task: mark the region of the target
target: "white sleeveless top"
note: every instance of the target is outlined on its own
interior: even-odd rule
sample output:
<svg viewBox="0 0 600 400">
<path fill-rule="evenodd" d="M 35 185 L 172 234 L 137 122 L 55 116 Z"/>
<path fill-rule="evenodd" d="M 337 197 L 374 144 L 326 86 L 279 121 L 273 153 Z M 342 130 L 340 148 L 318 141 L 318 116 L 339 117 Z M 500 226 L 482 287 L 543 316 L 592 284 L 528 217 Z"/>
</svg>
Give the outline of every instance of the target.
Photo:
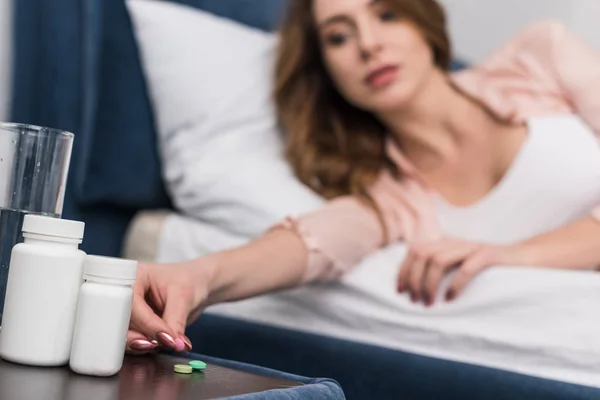
<svg viewBox="0 0 600 400">
<path fill-rule="evenodd" d="M 438 215 L 443 235 L 472 241 L 501 244 L 518 241 L 550 231 L 586 215 L 600 203 L 600 142 L 591 129 L 575 115 L 552 116 L 528 120 L 529 132 L 509 170 L 492 191 L 474 205 L 463 207 L 451 205 L 440 197 L 436 197 Z"/>
</svg>

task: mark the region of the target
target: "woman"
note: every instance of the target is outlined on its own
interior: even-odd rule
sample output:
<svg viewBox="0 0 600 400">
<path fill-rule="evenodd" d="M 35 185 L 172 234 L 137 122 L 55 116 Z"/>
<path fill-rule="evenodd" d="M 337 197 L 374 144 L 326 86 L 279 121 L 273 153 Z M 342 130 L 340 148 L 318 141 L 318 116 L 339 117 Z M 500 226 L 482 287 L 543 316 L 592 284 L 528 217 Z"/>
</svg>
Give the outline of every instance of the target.
<svg viewBox="0 0 600 400">
<path fill-rule="evenodd" d="M 285 222 L 244 247 L 173 265 L 141 265 L 136 285 L 128 347 L 131 352 L 149 352 L 163 346 L 179 351 L 191 350 L 191 344 L 184 334 L 185 328 L 207 306 L 318 281 L 331 281 L 342 275 L 365 256 L 390 243 L 404 240 L 411 248 L 398 272 L 397 291 L 409 293 L 413 300 L 431 306 L 439 295 L 451 302 L 478 273 L 491 266 L 543 266 L 548 268 L 589 269 L 600 263 L 600 225 L 592 213 L 600 201 L 600 149 L 592 131 L 581 119 L 600 129 L 600 74 L 600 57 L 554 24 L 543 24 L 527 32 L 477 70 L 450 77 L 446 72 L 451 56 L 444 13 L 435 0 L 294 0 L 283 29 L 277 68 L 276 105 L 288 134 L 288 157 L 301 181 L 330 200 L 324 209 Z M 452 271 L 452 278 L 447 292 L 440 293 L 440 280 Z"/>
</svg>

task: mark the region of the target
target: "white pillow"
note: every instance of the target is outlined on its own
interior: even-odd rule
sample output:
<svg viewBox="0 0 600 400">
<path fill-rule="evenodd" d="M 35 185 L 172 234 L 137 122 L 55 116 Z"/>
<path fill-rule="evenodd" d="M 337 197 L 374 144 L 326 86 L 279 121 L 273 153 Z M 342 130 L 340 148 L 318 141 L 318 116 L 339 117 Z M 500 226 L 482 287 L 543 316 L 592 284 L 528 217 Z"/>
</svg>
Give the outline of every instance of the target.
<svg viewBox="0 0 600 400">
<path fill-rule="evenodd" d="M 190 7 L 167 2 L 147 0 L 129 0 L 128 6 L 133 22 L 157 124 L 164 179 L 177 209 L 183 213 L 245 237 L 254 237 L 285 217 L 316 209 L 325 201 L 296 179 L 283 154 L 282 134 L 279 130 L 272 102 L 274 54 L 277 36 Z"/>
</svg>

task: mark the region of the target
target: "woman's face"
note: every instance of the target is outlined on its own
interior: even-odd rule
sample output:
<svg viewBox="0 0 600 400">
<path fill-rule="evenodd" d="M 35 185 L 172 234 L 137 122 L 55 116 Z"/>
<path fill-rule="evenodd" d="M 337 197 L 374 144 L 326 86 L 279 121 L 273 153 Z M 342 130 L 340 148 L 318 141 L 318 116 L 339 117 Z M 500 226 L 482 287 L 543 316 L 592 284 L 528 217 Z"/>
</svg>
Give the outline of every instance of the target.
<svg viewBox="0 0 600 400">
<path fill-rule="evenodd" d="M 351 103 L 360 108 L 375 113 L 398 109 L 406 106 L 426 83 L 435 69 L 432 50 L 422 34 L 412 23 L 396 13 L 384 0 L 314 0 L 314 16 L 317 26 L 325 65 L 339 92 Z"/>
</svg>

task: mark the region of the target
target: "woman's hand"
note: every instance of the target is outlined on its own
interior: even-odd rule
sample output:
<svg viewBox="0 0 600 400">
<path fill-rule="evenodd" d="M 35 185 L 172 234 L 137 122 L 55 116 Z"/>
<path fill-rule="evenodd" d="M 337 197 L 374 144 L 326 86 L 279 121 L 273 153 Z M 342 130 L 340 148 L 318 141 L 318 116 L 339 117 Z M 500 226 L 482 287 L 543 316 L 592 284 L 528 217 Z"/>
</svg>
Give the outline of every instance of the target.
<svg viewBox="0 0 600 400">
<path fill-rule="evenodd" d="M 174 264 L 140 264 L 134 289 L 131 319 L 127 340 L 127 351 L 132 354 L 141 354 L 155 351 L 161 347 L 165 347 L 179 352 L 190 351 L 192 347 L 190 340 L 185 336 L 185 329 L 187 325 L 197 319 L 204 307 L 208 294 L 208 288 L 213 269 L 208 259 L 199 259 L 193 261 Z"/>
<path fill-rule="evenodd" d="M 457 270 L 450 284 L 445 296 L 446 300 L 450 301 L 457 297 L 475 276 L 490 266 L 501 265 L 523 265 L 527 263 L 518 245 L 508 246 L 497 246 L 452 239 L 443 239 L 435 242 L 410 246 L 408 253 L 402 265 L 398 278 L 398 292 L 410 291 L 412 302 L 422 301 L 428 306 L 433 305 L 437 293 L 441 282 L 445 275 L 452 270 Z"/>
<path fill-rule="evenodd" d="M 305 273 L 308 252 L 304 243 L 297 234 L 289 230 L 280 229 L 271 231 L 242 247 L 216 253 L 187 262 L 172 264 L 140 264 L 134 291 L 131 320 L 127 343 L 127 348 L 130 353 L 145 353 L 154 351 L 163 346 L 176 351 L 189 351 L 192 347 L 190 341 L 185 336 L 186 325 L 197 319 L 204 308 L 213 304 L 235 301 L 271 292 L 294 287 L 300 284 Z"/>
</svg>

